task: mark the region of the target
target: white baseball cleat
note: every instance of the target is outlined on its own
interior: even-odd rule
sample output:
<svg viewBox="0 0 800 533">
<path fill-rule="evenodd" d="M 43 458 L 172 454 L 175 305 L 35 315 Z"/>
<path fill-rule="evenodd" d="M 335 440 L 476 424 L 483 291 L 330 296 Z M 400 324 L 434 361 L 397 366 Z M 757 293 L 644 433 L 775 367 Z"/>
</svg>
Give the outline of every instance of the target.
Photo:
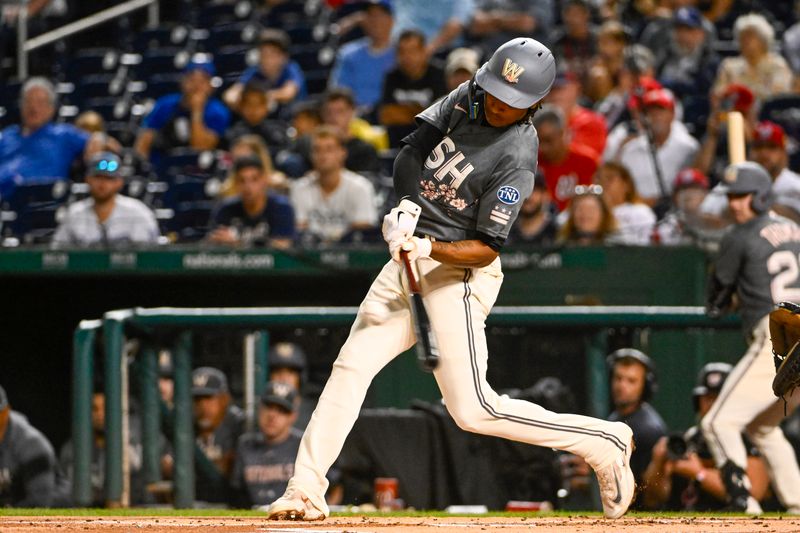
<svg viewBox="0 0 800 533">
<path fill-rule="evenodd" d="M 311 521 L 322 520 L 326 518 L 325 514 L 312 504 L 306 495 L 295 489 L 289 488 L 284 495 L 270 505 L 266 510 L 268 514 L 268 519 L 273 520 L 296 520 Z"/>
<path fill-rule="evenodd" d="M 626 425 L 629 444 L 624 451 L 620 451 L 611 463 L 605 467 L 596 469 L 595 473 L 598 480 L 604 513 L 607 518 L 615 519 L 625 515 L 634 497 L 636 485 L 630 463 L 630 457 L 634 448 L 632 433 Z"/>
</svg>

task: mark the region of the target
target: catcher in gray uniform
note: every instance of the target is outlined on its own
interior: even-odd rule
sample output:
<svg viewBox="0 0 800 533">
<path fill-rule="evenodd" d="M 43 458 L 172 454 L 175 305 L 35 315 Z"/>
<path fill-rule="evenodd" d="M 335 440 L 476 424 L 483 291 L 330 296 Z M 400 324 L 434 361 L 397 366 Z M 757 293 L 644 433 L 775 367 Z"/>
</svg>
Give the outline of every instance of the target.
<svg viewBox="0 0 800 533">
<path fill-rule="evenodd" d="M 770 212 L 772 180 L 766 170 L 757 163 L 745 162 L 729 166 L 724 175 L 723 185 L 727 192 L 729 209 L 737 225 L 723 238 L 710 282 L 707 309 L 710 316 L 718 316 L 732 304 L 732 295 L 737 294 L 745 333 L 749 343 L 748 350 L 732 371 L 713 406 L 701 422 L 701 427 L 716 463 L 722 474 L 732 510 L 761 514 L 760 504 L 749 494 L 749 481 L 745 473 L 747 453 L 740 434 L 744 431 L 764 457 L 777 496 L 790 513 L 800 514 L 800 471 L 794 451 L 778 425 L 784 416 L 784 403 L 772 394 L 771 387 L 775 374 L 769 326 L 769 315 L 779 301 L 800 299 L 800 227 L 793 222 Z M 788 410 L 796 408 L 800 395 L 796 394 L 788 399 Z"/>
<path fill-rule="evenodd" d="M 486 382 L 487 352 L 484 325 L 503 283 L 499 253 L 522 204 L 532 192 L 538 147 L 537 133 L 530 119 L 554 82 L 556 67 L 551 51 L 535 40 L 518 37 L 500 47 L 474 77 L 417 116 L 418 129 L 406 138 L 395 162 L 394 181 L 398 196 L 409 196 L 384 219 L 383 233 L 392 255 L 365 297 L 349 336 L 341 350 L 300 445 L 294 474 L 284 495 L 269 507 L 270 518 L 314 520 L 327 516 L 325 473 L 332 465 L 356 419 L 370 383 L 383 366 L 416 343 L 410 310 L 408 281 L 398 258 L 402 249 L 417 269 L 422 297 L 439 345 L 440 359 L 434 374 L 448 409 L 457 424 L 465 430 L 568 451 L 585 458 L 598 474 L 605 516 L 617 518 L 626 512 L 634 493 L 633 476 L 628 463 L 632 449 L 632 433 L 628 425 L 576 415 L 553 413 L 535 404 L 498 395 Z"/>
</svg>

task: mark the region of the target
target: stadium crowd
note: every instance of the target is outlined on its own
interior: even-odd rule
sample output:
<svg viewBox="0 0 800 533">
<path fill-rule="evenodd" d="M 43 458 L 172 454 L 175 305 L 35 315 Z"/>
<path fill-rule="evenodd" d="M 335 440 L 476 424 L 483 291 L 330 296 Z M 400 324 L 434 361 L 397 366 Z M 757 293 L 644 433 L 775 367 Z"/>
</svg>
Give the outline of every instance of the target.
<svg viewBox="0 0 800 533">
<path fill-rule="evenodd" d="M 534 118 L 539 135 L 539 179 L 508 241 L 534 244 L 715 245 L 730 222 L 723 196 L 713 191 L 727 162 L 726 113 L 732 109 L 744 113 L 749 157 L 767 167 L 774 180 L 775 210 L 800 220 L 800 175 L 793 171 L 799 159 L 793 110 L 799 101 L 800 47 L 798 2 L 664 0 L 640 3 L 582 0 L 423 2 L 419 1 L 187 0 L 162 6 L 167 20 L 153 29 L 132 15 L 100 27 L 120 32 L 92 30 L 69 39 L 43 61 L 32 55 L 33 78 L 15 81 L 12 47 L 16 11 L 3 7 L 0 119 L 0 229 L 5 247 L 39 243 L 59 247 L 155 245 L 190 242 L 221 246 L 309 247 L 342 243 L 379 242 L 378 220 L 397 201 L 390 187 L 393 157 L 420 111 L 471 76 L 496 45 L 515 35 L 534 36 L 553 49 L 559 69 L 555 85 Z M 44 0 L 30 5 L 34 32 L 84 12 L 64 0 Z"/>
</svg>

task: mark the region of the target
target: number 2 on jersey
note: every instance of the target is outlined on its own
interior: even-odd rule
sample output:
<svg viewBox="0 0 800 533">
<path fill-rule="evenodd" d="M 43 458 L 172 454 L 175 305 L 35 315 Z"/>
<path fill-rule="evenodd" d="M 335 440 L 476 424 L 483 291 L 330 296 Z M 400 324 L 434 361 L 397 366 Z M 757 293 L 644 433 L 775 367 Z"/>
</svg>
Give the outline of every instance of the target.
<svg viewBox="0 0 800 533">
<path fill-rule="evenodd" d="M 789 301 L 800 302 L 800 289 L 792 286 L 797 282 L 800 275 L 800 257 L 790 250 L 775 251 L 769 258 L 767 262 L 767 268 L 769 273 L 774 276 L 771 282 L 770 286 L 773 302 Z"/>
</svg>

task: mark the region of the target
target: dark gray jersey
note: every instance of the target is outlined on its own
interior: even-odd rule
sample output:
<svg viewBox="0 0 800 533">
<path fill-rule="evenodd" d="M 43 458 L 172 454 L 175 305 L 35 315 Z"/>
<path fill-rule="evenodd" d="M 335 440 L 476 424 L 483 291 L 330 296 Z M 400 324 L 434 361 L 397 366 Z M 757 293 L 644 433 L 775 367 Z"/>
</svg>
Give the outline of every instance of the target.
<svg viewBox="0 0 800 533">
<path fill-rule="evenodd" d="M 733 228 L 724 238 L 720 247 L 720 253 L 715 263 L 715 276 L 724 285 L 736 285 L 740 303 L 740 310 L 745 330 L 749 331 L 781 301 L 788 300 L 796 302 L 800 300 L 800 226 L 785 218 L 772 214 L 765 214 Z"/>
<path fill-rule="evenodd" d="M 283 442 L 276 444 L 269 444 L 261 432 L 247 433 L 240 438 L 237 448 L 235 463 L 231 478 L 231 486 L 239 496 L 238 505 L 245 507 L 267 505 L 283 494 L 292 475 L 302 435 L 300 430 L 292 428 L 289 437 Z"/>
<path fill-rule="evenodd" d="M 419 114 L 418 119 L 429 123 L 446 135 L 429 154 L 424 164 L 419 186 L 419 198 L 422 209 L 417 232 L 446 241 L 454 241 L 477 238 L 479 233 L 495 239 L 502 245 L 516 217 L 522 202 L 532 191 L 537 162 L 538 138 L 533 124 L 520 123 L 504 128 L 496 128 L 486 124 L 482 116 L 470 121 L 467 113 L 469 84 L 465 83 Z"/>
<path fill-rule="evenodd" d="M 0 445 L 0 507 L 10 506 L 17 507 L 46 507 L 52 504 L 56 488 L 56 461 L 53 448 L 44 435 L 30 424 L 24 415 L 11 410 L 7 431 Z"/>
</svg>

